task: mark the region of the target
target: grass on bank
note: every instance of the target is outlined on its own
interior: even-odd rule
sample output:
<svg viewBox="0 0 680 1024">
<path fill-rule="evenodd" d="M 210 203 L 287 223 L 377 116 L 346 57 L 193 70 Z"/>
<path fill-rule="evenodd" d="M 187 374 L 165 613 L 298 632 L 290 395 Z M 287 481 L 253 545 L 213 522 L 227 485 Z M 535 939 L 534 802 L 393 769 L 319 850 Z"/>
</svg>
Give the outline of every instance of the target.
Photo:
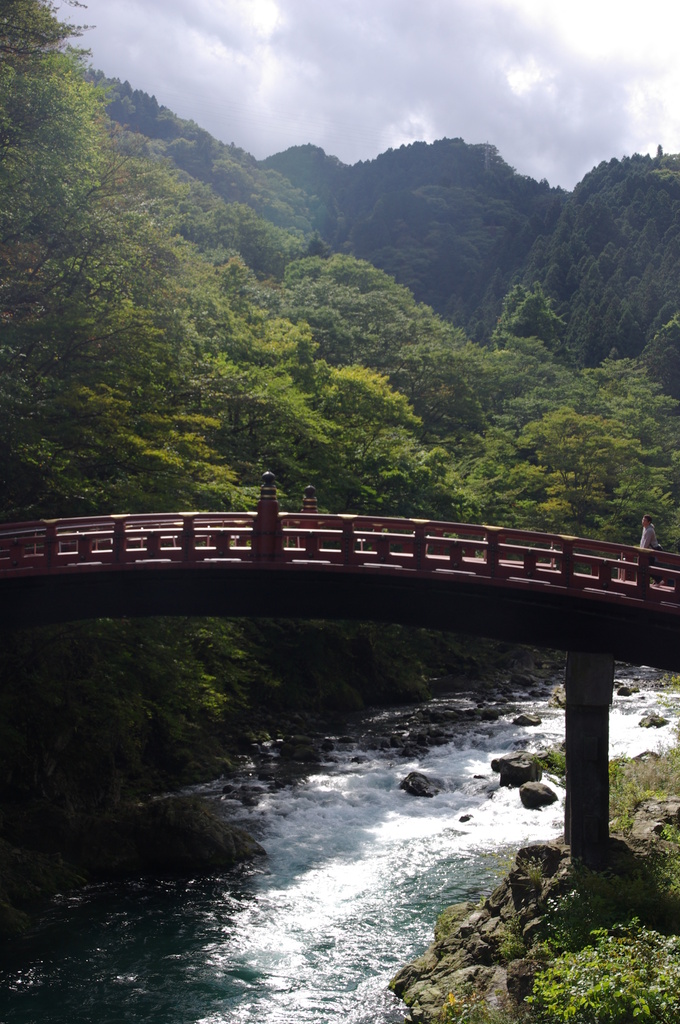
<svg viewBox="0 0 680 1024">
<path fill-rule="evenodd" d="M 535 977 L 533 992 L 524 1005 L 510 1009 L 493 1008 L 472 991 L 469 995 L 451 994 L 441 1014 L 441 1024 L 643 1024 L 675 1024 L 680 1018 L 680 828 L 666 825 L 658 851 L 618 874 L 613 871 L 595 873 L 575 865 L 566 894 L 548 901 L 544 933 L 531 949 L 525 950 L 518 934 L 511 953 L 544 963 Z M 613 829 L 624 833 L 631 827 L 635 808 L 646 799 L 680 796 L 680 726 L 676 726 L 674 745 L 659 754 L 637 759 L 617 759 L 610 764 L 610 813 Z M 680 692 L 680 678 L 674 677 L 666 683 L 671 694 Z"/>
</svg>

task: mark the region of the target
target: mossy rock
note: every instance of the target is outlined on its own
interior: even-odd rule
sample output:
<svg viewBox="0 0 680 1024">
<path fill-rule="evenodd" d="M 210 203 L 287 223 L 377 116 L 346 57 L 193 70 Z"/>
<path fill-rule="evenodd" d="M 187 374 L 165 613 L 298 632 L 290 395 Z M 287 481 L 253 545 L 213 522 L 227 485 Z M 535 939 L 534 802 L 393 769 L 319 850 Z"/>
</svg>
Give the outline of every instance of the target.
<svg viewBox="0 0 680 1024">
<path fill-rule="evenodd" d="M 441 912 L 436 921 L 434 930 L 435 942 L 443 942 L 453 933 L 457 930 L 459 926 L 474 910 L 475 904 L 471 902 L 465 902 L 459 904 L 451 905 Z"/>
<path fill-rule="evenodd" d="M 30 918 L 28 914 L 5 902 L 0 902 L 0 940 L 12 938 L 21 934 L 26 931 L 30 924 Z"/>
</svg>

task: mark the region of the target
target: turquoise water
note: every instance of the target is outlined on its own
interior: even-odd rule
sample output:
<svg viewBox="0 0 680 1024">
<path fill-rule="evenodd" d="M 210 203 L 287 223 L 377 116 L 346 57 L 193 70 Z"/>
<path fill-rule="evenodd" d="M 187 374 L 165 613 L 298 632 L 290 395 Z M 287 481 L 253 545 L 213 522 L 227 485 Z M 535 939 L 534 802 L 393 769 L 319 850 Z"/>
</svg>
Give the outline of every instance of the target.
<svg viewBox="0 0 680 1024">
<path fill-rule="evenodd" d="M 221 794 L 221 783 L 202 791 L 254 833 L 269 854 L 250 867 L 229 875 L 180 881 L 144 880 L 118 885 L 100 885 L 53 900 L 31 934 L 4 949 L 0 977 L 0 1024 L 292 1024 L 398 1024 L 406 1009 L 386 989 L 391 975 L 430 944 L 435 917 L 446 905 L 489 892 L 506 868 L 508 852 L 525 843 L 556 837 L 563 828 L 563 800 L 540 812 L 523 809 L 516 791 L 499 788 L 489 765 L 491 758 L 518 745 L 537 750 L 563 739 L 563 714 L 535 701 L 523 707 L 541 713 L 543 725 L 533 730 L 512 726 L 511 717 L 462 729 L 453 742 L 430 749 L 421 762 L 397 760 L 389 752 L 351 748 L 295 786 L 268 791 L 256 806 L 245 808 Z M 635 753 L 666 741 L 665 731 L 639 730 L 640 711 L 652 711 L 657 695 L 649 693 L 638 700 L 615 704 L 611 722 L 612 753 Z M 410 770 L 420 770 L 441 781 L 442 791 L 432 799 L 417 799 L 399 790 L 399 782 Z"/>
</svg>

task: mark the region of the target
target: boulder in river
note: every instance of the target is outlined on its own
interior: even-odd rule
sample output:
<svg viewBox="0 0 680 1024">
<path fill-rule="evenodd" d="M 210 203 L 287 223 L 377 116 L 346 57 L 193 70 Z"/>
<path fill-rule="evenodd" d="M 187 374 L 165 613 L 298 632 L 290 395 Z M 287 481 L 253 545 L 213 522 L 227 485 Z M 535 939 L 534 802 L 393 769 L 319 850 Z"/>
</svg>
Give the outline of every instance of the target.
<svg viewBox="0 0 680 1024">
<path fill-rule="evenodd" d="M 539 782 L 542 777 L 542 769 L 533 756 L 526 751 L 516 751 L 492 760 L 491 767 L 493 771 L 500 773 L 500 786 L 520 786 L 527 782 Z"/>
<path fill-rule="evenodd" d="M 402 781 L 399 785 L 399 788 L 414 796 L 423 797 L 433 797 L 439 792 L 441 787 L 433 780 L 421 773 L 413 771 L 409 773 Z"/>
<path fill-rule="evenodd" d="M 513 719 L 513 724 L 521 726 L 530 727 L 539 726 L 542 722 L 541 717 L 537 715 L 528 713 L 522 713 Z"/>
<path fill-rule="evenodd" d="M 650 714 L 643 717 L 640 721 L 639 725 L 644 728 L 659 728 L 668 724 L 669 720 L 657 714 Z"/>
<path fill-rule="evenodd" d="M 528 782 L 520 786 L 519 793 L 523 806 L 529 809 L 535 809 L 552 804 L 558 799 L 557 794 L 547 785 L 541 782 Z"/>
</svg>

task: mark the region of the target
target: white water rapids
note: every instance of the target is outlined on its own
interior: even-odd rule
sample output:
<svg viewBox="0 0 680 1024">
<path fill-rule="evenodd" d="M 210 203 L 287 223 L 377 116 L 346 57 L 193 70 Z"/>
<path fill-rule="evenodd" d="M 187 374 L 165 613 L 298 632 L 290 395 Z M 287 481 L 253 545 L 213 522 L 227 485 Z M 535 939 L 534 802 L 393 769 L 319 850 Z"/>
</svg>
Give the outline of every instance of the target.
<svg viewBox="0 0 680 1024">
<path fill-rule="evenodd" d="M 251 868 L 231 876 L 179 883 L 155 882 L 96 887 L 55 901 L 33 934 L 13 947 L 10 963 L 0 969 L 0 1021 L 4 1024 L 243 1024 L 394 1024 L 403 1020 L 405 1007 L 386 989 L 390 978 L 431 943 L 435 918 L 446 905 L 489 893 L 519 846 L 556 837 L 563 831 L 563 791 L 548 777 L 560 800 L 544 810 L 525 810 L 516 790 L 501 788 L 489 765 L 493 757 L 519 747 L 536 751 L 560 745 L 564 735 L 564 713 L 541 700 L 517 696 L 496 721 L 460 723 L 451 742 L 429 748 L 422 758 L 407 761 L 391 751 L 337 744 L 328 761 L 293 786 L 266 789 L 256 806 L 245 807 L 222 794 L 220 785 L 203 788 L 262 843 L 268 854 Z M 674 726 L 643 730 L 638 724 L 643 714 L 666 709 L 652 672 L 617 672 L 617 685 L 635 676 L 644 688 L 632 697 L 615 697 L 610 722 L 610 756 L 633 755 L 671 743 Z M 413 769 L 439 780 L 442 790 L 432 798 L 415 798 L 399 788 L 400 781 Z M 372 732 L 390 732 L 395 709 L 372 715 Z M 530 728 L 512 724 L 519 710 L 539 714 L 543 724 Z M 454 706 L 450 697 L 428 704 L 429 711 Z"/>
</svg>

